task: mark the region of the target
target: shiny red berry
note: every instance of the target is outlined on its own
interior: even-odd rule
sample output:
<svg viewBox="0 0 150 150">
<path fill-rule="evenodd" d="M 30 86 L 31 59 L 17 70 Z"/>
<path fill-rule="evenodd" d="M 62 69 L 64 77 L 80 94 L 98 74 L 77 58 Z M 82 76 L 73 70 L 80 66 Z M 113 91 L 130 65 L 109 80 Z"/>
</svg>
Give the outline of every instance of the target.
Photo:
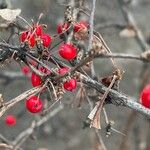
<svg viewBox="0 0 150 150">
<path fill-rule="evenodd" d="M 43 30 L 42 25 L 36 25 L 35 30 L 35 32 L 37 36 L 41 36 L 43 34 Z"/>
<path fill-rule="evenodd" d="M 61 57 L 67 60 L 71 60 L 75 58 L 77 55 L 77 49 L 71 44 L 62 44 L 59 48 L 59 53 Z"/>
<path fill-rule="evenodd" d="M 35 39 L 35 35 L 32 33 L 30 33 L 28 41 L 30 46 L 30 47 L 34 47 L 36 42 Z"/>
<path fill-rule="evenodd" d="M 23 31 L 25 32 L 22 32 L 20 36 L 20 40 L 21 42 L 25 42 L 25 40 L 26 40 L 28 35 L 28 31 Z"/>
<path fill-rule="evenodd" d="M 23 74 L 26 75 L 28 75 L 30 72 L 30 68 L 27 66 L 23 66 L 21 69 Z"/>
<path fill-rule="evenodd" d="M 67 67 L 62 68 L 58 69 L 58 73 L 61 75 L 65 75 L 70 69 Z"/>
<path fill-rule="evenodd" d="M 31 76 L 31 82 L 33 86 L 33 87 L 40 86 L 42 84 L 42 80 L 40 76 L 33 72 Z"/>
<path fill-rule="evenodd" d="M 88 25 L 89 24 L 85 21 L 81 21 L 77 23 L 75 23 L 74 28 L 74 32 L 77 32 L 82 29 L 87 29 Z"/>
<path fill-rule="evenodd" d="M 48 34 L 43 34 L 42 36 L 41 34 L 42 43 L 43 41 L 43 46 L 48 47 L 49 47 L 50 43 L 51 45 L 52 40 L 51 36 Z"/>
<path fill-rule="evenodd" d="M 41 112 L 43 107 L 43 103 L 42 103 L 41 99 L 36 96 L 30 96 L 26 101 L 26 107 L 29 112 L 33 113 L 37 113 Z"/>
<path fill-rule="evenodd" d="M 150 109 L 150 84 L 148 84 L 143 90 L 141 93 L 141 98 L 140 96 L 141 100 L 142 105 Z"/>
<path fill-rule="evenodd" d="M 75 89 L 76 89 L 77 85 L 77 83 L 76 79 L 71 79 L 67 81 L 63 84 L 65 90 L 66 89 L 67 91 L 71 91 Z"/>
<path fill-rule="evenodd" d="M 9 126 L 14 126 L 16 123 L 16 119 L 14 115 L 7 115 L 5 119 L 5 123 Z"/>
<path fill-rule="evenodd" d="M 60 34 L 67 30 L 69 27 L 68 23 L 63 23 L 65 24 L 59 23 L 57 27 L 57 33 Z"/>
</svg>

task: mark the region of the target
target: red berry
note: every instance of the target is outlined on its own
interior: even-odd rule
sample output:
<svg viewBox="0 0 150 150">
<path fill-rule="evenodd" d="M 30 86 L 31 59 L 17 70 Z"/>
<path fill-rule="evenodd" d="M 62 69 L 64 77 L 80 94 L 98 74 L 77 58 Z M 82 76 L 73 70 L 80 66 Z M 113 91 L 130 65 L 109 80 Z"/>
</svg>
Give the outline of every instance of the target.
<svg viewBox="0 0 150 150">
<path fill-rule="evenodd" d="M 29 39 L 28 39 L 30 47 L 34 47 L 36 42 L 35 39 L 35 35 L 32 33 L 30 33 Z"/>
<path fill-rule="evenodd" d="M 43 67 L 42 66 L 39 70 L 43 73 L 50 75 L 51 73 L 51 71 Z"/>
<path fill-rule="evenodd" d="M 63 23 L 65 24 L 59 23 L 57 27 L 57 33 L 60 34 L 68 29 L 69 27 L 68 23 Z"/>
<path fill-rule="evenodd" d="M 39 68 L 39 69 L 42 73 L 46 73 L 46 68 L 42 67 Z"/>
<path fill-rule="evenodd" d="M 30 72 L 30 68 L 27 66 L 23 66 L 21 69 L 23 74 L 28 75 Z"/>
<path fill-rule="evenodd" d="M 42 108 L 43 108 L 43 104 L 41 100 L 41 99 L 36 96 L 33 96 L 29 97 L 26 101 L 26 107 L 29 112 L 33 113 L 37 113 L 41 112 Z"/>
<path fill-rule="evenodd" d="M 15 116 L 11 115 L 7 115 L 5 119 L 5 123 L 10 126 L 14 126 L 16 124 L 16 120 Z"/>
<path fill-rule="evenodd" d="M 77 49 L 71 44 L 62 44 L 59 48 L 59 52 L 60 56 L 67 60 L 71 60 L 75 58 L 77 55 Z"/>
<path fill-rule="evenodd" d="M 77 83 L 76 79 L 71 79 L 67 81 L 63 84 L 65 90 L 66 89 L 68 91 L 72 91 L 73 90 L 77 87 Z"/>
<path fill-rule="evenodd" d="M 42 25 L 38 25 L 34 28 L 36 28 L 36 31 L 35 32 L 37 36 L 41 36 L 43 34 L 43 30 Z"/>
<path fill-rule="evenodd" d="M 22 32 L 20 36 L 20 40 L 21 42 L 25 42 L 25 40 L 26 40 L 28 35 L 28 31 L 23 31 L 25 32 Z"/>
<path fill-rule="evenodd" d="M 31 82 L 34 87 L 39 86 L 42 84 L 42 80 L 40 76 L 33 72 L 31 78 Z"/>
<path fill-rule="evenodd" d="M 141 93 L 141 101 L 142 105 L 150 109 L 150 84 L 148 84 L 143 90 Z"/>
<path fill-rule="evenodd" d="M 48 34 L 43 34 L 42 36 L 41 34 L 42 43 L 43 41 L 43 46 L 48 47 L 49 47 L 50 43 L 51 45 L 52 40 L 51 36 Z"/>
<path fill-rule="evenodd" d="M 75 23 L 74 28 L 74 32 L 77 32 L 82 29 L 87 29 L 88 25 L 89 24 L 85 21 L 80 21 L 79 23 Z"/>
<path fill-rule="evenodd" d="M 58 69 L 58 73 L 61 75 L 65 75 L 70 69 L 67 67 L 62 68 Z"/>
</svg>

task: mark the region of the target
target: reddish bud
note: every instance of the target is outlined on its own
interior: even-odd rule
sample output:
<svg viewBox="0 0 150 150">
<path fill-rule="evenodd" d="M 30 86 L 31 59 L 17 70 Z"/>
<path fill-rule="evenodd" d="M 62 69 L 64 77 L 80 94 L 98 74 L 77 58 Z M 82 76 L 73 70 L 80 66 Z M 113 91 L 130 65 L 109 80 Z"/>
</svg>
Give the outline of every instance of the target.
<svg viewBox="0 0 150 150">
<path fill-rule="evenodd" d="M 88 25 L 89 24 L 85 21 L 81 21 L 79 22 L 74 24 L 74 32 L 78 32 L 78 31 L 83 29 L 87 29 Z"/>
<path fill-rule="evenodd" d="M 67 30 L 69 27 L 68 23 L 63 23 L 65 24 L 59 23 L 57 27 L 57 33 L 60 34 Z"/>
<path fill-rule="evenodd" d="M 28 41 L 29 41 L 29 43 L 30 47 L 34 47 L 36 42 L 35 39 L 35 35 L 31 33 L 30 33 Z"/>
<path fill-rule="evenodd" d="M 58 73 L 61 75 L 65 75 L 70 69 L 67 67 L 62 68 L 58 69 Z"/>
<path fill-rule="evenodd" d="M 35 32 L 37 36 L 41 36 L 43 34 L 43 30 L 42 25 L 38 25 L 34 28 L 36 28 L 36 31 Z"/>
</svg>

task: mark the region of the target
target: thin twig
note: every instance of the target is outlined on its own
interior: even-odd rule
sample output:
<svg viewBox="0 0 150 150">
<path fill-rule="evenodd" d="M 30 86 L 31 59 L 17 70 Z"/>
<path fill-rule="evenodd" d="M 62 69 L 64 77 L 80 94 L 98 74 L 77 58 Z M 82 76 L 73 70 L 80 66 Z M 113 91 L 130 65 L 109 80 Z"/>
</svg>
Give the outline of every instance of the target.
<svg viewBox="0 0 150 150">
<path fill-rule="evenodd" d="M 102 147 L 102 150 L 107 150 L 107 149 L 104 143 L 100 134 L 99 135 L 99 130 L 98 129 L 94 129 L 96 135 L 99 143 Z"/>
<path fill-rule="evenodd" d="M 33 88 L 25 92 L 13 99 L 8 102 L 4 103 L 3 107 L 0 109 L 0 117 L 7 111 L 11 108 L 16 104 L 22 100 L 26 98 L 31 95 L 39 93 L 43 88 L 44 90 L 44 86 L 45 87 L 47 83 L 45 84 L 41 87 L 39 87 Z"/>
<path fill-rule="evenodd" d="M 15 148 L 15 150 L 17 150 L 27 139 L 34 131 L 36 128 L 40 126 L 46 122 L 51 118 L 54 116 L 64 108 L 64 106 L 62 104 L 60 105 L 51 112 L 50 112 L 41 118 L 39 121 L 35 122 L 36 121 L 32 122 L 31 126 L 19 134 L 13 142 L 12 142 Z M 21 142 L 23 138 L 24 139 L 22 143 L 20 145 L 20 140 Z"/>
<path fill-rule="evenodd" d="M 90 16 L 89 25 L 90 23 L 89 37 L 89 42 L 87 51 L 90 51 L 92 48 L 93 37 L 94 25 L 94 16 L 95 10 L 96 0 L 92 0 L 92 8 Z"/>
</svg>

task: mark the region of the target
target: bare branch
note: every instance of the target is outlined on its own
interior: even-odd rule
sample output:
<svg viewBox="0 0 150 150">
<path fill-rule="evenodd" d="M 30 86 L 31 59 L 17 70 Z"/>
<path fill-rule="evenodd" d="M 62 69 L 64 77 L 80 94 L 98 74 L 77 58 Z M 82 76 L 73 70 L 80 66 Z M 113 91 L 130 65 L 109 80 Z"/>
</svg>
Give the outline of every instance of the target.
<svg viewBox="0 0 150 150">
<path fill-rule="evenodd" d="M 90 18 L 90 22 L 89 20 L 90 25 L 89 36 L 89 41 L 88 50 L 89 52 L 92 48 L 93 37 L 94 25 L 94 16 L 95 10 L 96 0 L 91 0 L 93 1 L 92 4 L 92 8 Z"/>
<path fill-rule="evenodd" d="M 114 53 L 110 54 L 100 54 L 93 56 L 96 58 L 100 58 L 98 57 L 103 58 L 112 58 L 127 59 L 131 59 L 140 61 L 145 62 L 146 62 L 150 63 L 150 60 L 148 59 L 147 59 L 141 55 L 129 54 L 117 53 Z"/>
<path fill-rule="evenodd" d="M 110 103 L 111 103 L 117 106 L 122 106 L 129 107 L 129 108 L 134 110 L 148 117 L 149 119 L 150 117 L 150 109 L 146 108 L 139 103 L 136 102 L 133 98 L 129 97 L 122 93 L 120 93 L 116 91 L 111 89 L 109 92 L 108 96 L 110 99 Z M 90 78 L 90 79 L 83 75 L 80 75 L 81 79 L 83 82 L 84 83 L 91 87 L 95 89 L 99 92 L 101 93 L 105 93 L 107 89 L 104 85 Z"/>
<path fill-rule="evenodd" d="M 109 28 L 114 27 L 112 28 L 122 29 L 126 27 L 127 25 L 122 23 L 110 22 L 105 22 L 107 23 L 102 23 L 95 25 L 95 28 L 96 30 L 105 28 Z"/>
<path fill-rule="evenodd" d="M 121 0 L 118 0 L 119 3 L 121 8 L 122 13 L 126 22 L 133 27 L 136 33 L 135 38 L 139 44 L 143 52 L 144 51 L 145 51 L 149 49 L 150 48 L 145 39 L 143 34 L 140 29 L 139 29 L 135 20 L 133 16 L 129 10 L 127 8 L 126 3 Z"/>
</svg>

